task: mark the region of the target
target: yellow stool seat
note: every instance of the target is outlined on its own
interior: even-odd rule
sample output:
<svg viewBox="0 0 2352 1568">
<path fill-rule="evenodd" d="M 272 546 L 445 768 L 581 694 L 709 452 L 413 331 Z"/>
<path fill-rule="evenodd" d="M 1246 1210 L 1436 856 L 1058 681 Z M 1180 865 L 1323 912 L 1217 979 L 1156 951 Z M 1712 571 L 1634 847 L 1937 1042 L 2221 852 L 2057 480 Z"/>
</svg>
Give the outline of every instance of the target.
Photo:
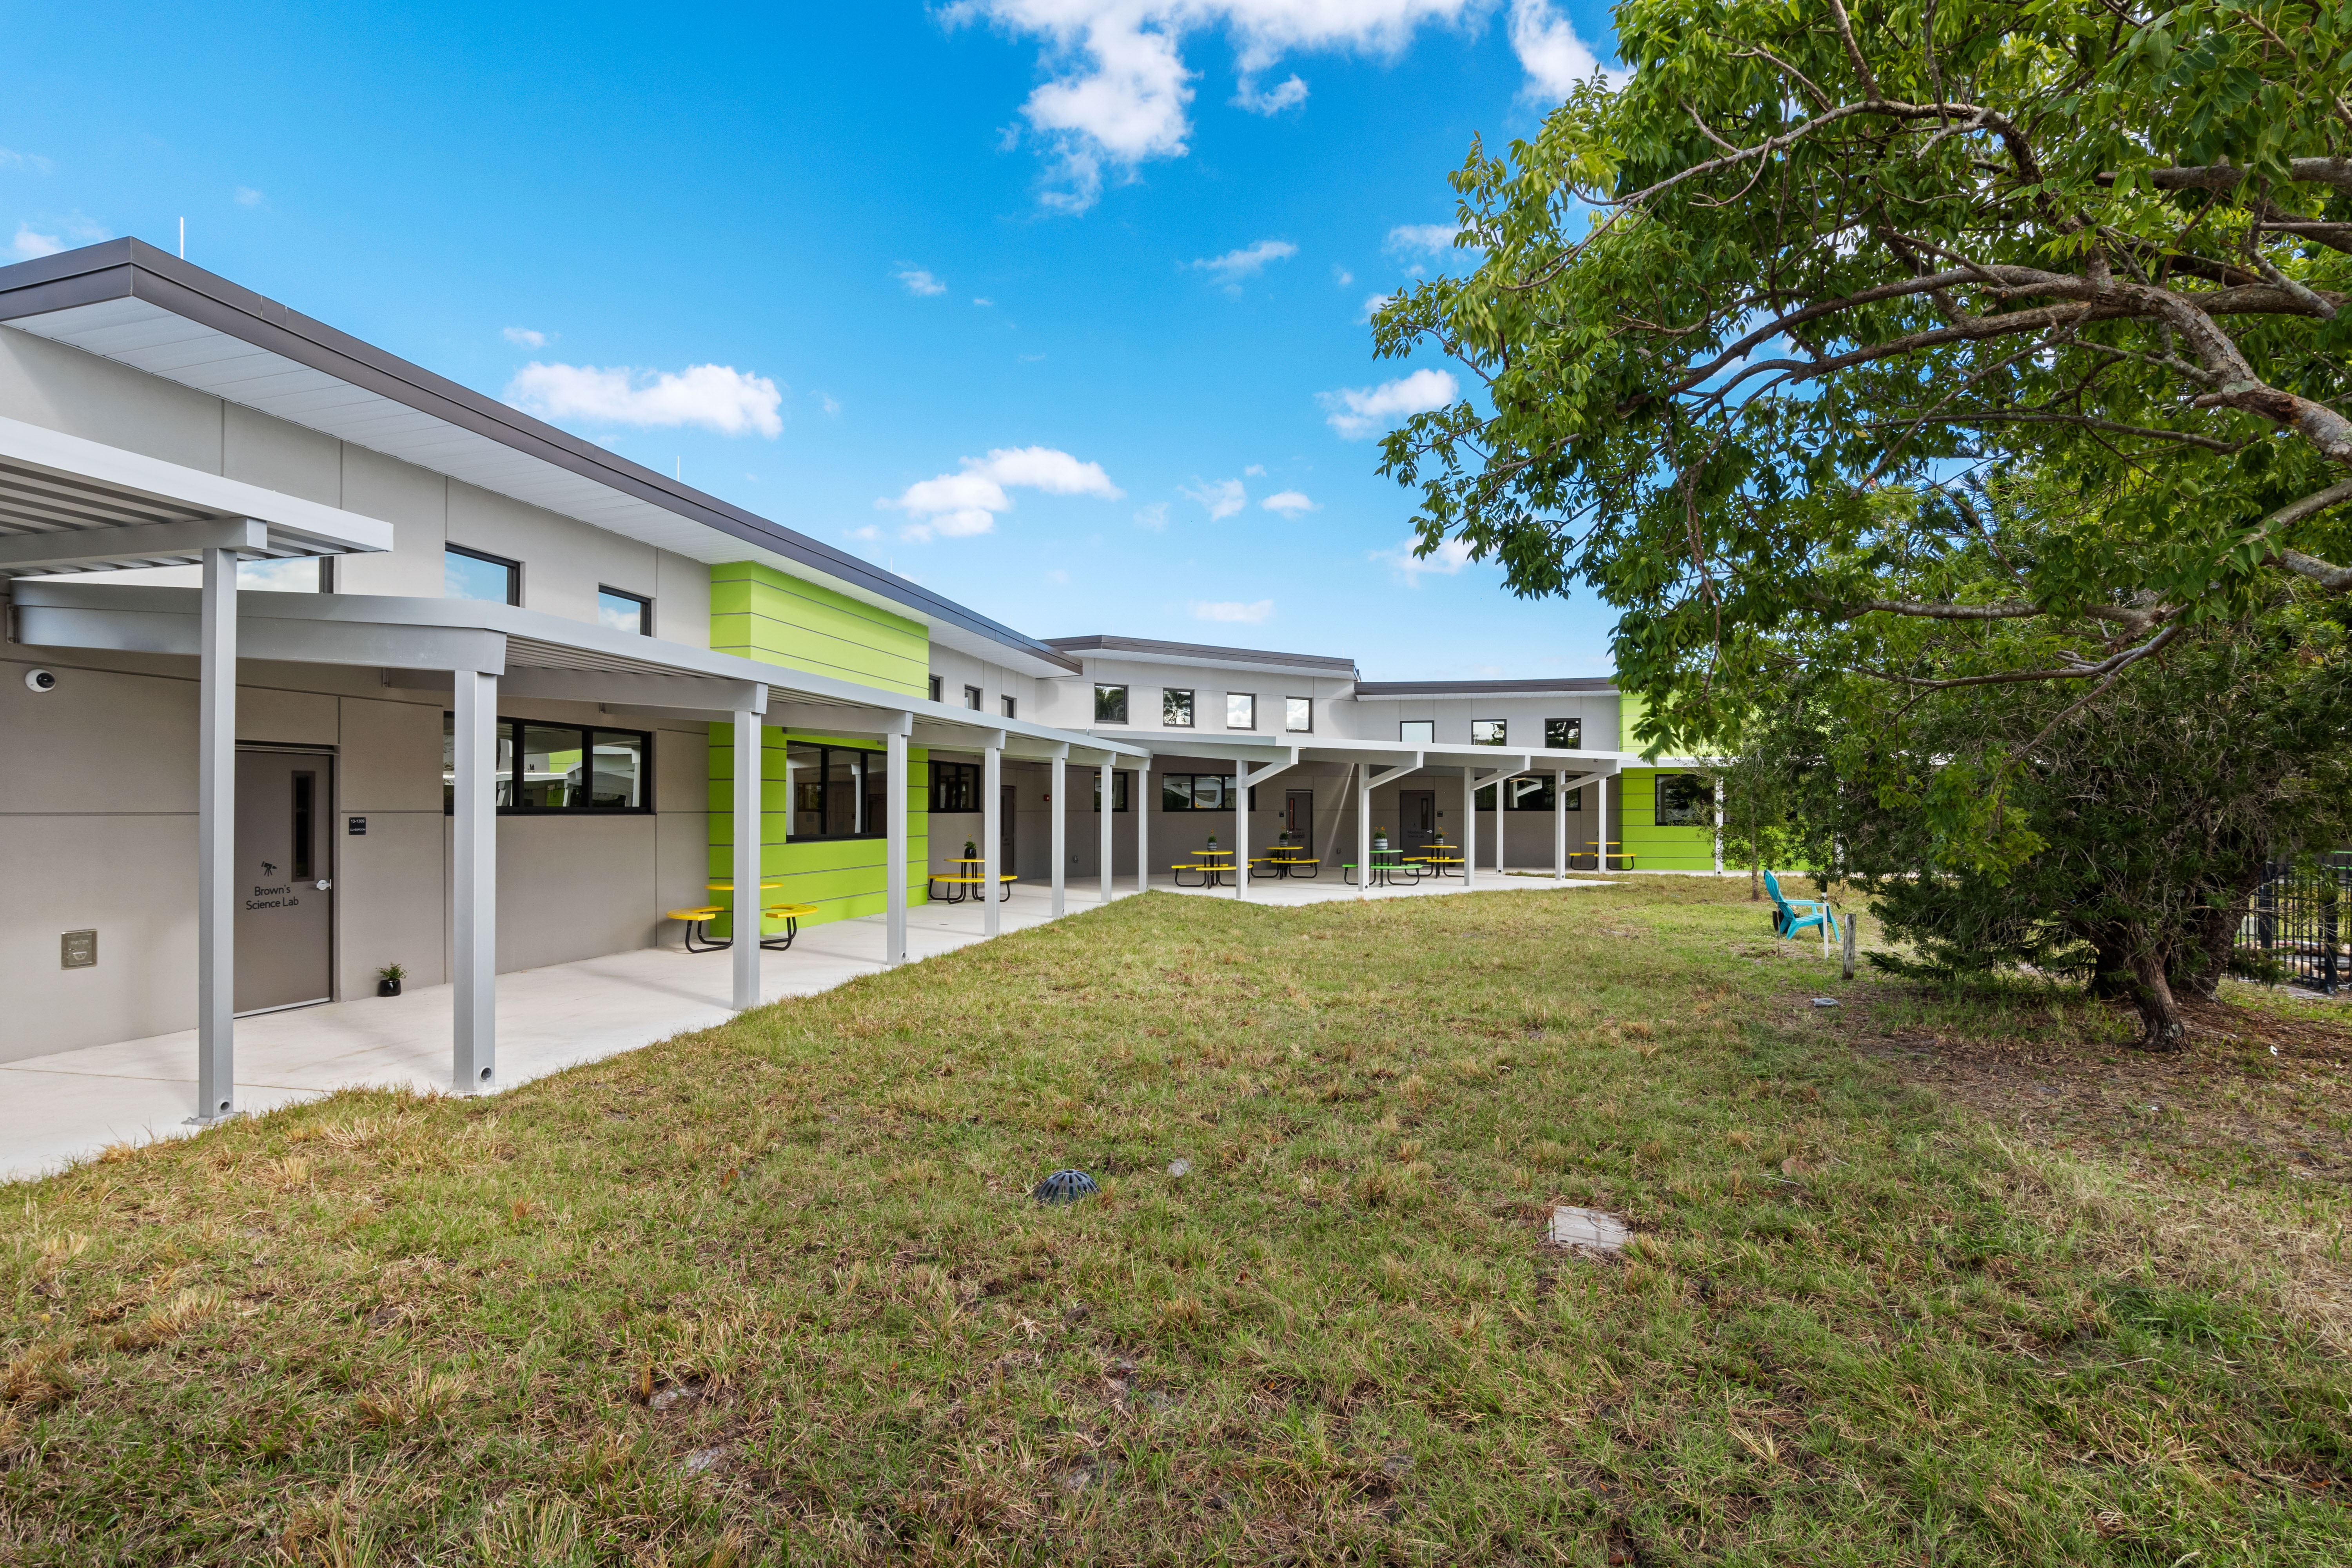
<svg viewBox="0 0 2352 1568">
<path fill-rule="evenodd" d="M 667 911 L 666 919 L 692 922 L 701 922 L 724 915 L 727 911 L 723 907 L 707 906 L 696 908 L 677 909 Z"/>
<path fill-rule="evenodd" d="M 763 915 L 768 918 L 782 918 L 805 919 L 816 913 L 818 910 L 814 905 L 803 903 L 784 903 L 768 906 L 763 910 Z"/>
</svg>

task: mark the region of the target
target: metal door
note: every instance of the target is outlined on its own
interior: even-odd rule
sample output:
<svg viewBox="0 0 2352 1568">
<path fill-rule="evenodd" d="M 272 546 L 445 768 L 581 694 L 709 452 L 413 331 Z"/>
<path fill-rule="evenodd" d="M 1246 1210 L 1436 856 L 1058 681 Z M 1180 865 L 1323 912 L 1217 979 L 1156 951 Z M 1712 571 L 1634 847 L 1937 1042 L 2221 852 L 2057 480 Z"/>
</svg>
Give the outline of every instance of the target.
<svg viewBox="0 0 2352 1568">
<path fill-rule="evenodd" d="M 1000 874 L 1015 872 L 1017 868 L 1015 854 L 1015 834 L 1017 789 L 1013 785 L 1002 785 L 1000 789 L 1000 829 L 999 868 Z"/>
<path fill-rule="evenodd" d="M 331 999 L 332 755 L 322 753 L 240 750 L 236 758 L 235 1009 L 239 1014 L 263 1012 Z"/>
<path fill-rule="evenodd" d="M 1442 837 L 1437 828 L 1436 795 L 1433 790 L 1400 791 L 1401 848 L 1408 855 L 1419 852 Z"/>
<path fill-rule="evenodd" d="M 1292 843 L 1313 853 L 1313 795 L 1310 790 L 1290 789 L 1286 794 L 1283 826 L 1290 835 Z"/>
</svg>

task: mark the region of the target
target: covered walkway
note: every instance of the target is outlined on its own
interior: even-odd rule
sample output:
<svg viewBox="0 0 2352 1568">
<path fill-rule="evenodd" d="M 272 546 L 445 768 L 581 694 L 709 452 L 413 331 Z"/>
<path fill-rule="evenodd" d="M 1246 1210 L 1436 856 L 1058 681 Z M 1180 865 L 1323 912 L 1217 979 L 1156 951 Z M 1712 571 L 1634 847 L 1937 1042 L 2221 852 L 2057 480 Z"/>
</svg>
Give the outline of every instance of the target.
<svg viewBox="0 0 2352 1568">
<path fill-rule="evenodd" d="M 497 994 L 501 1084 L 509 1086 L 725 1022 L 735 1016 L 730 955 L 657 947 L 500 975 Z M 34 1178 L 112 1145 L 196 1131 L 186 1114 L 195 1082 L 195 1030 L 0 1064 L 0 1182 Z M 242 1108 L 255 1114 L 354 1086 L 447 1091 L 453 987 L 440 984 L 394 997 L 332 1003 L 239 1019 Z M 761 1001 L 814 994 L 887 967 L 887 920 L 879 915 L 812 927 L 761 966 Z M 985 940 L 982 910 L 966 905 L 916 905 L 908 911 L 908 957 L 918 961 Z M 1355 889 L 1327 879 L 1260 880 L 1250 889 L 1253 903 L 1292 906 L 1357 899 Z M 1020 887 L 1000 910 L 1003 931 L 1022 931 L 1054 919 L 1049 889 Z M 1606 885 L 1594 880 L 1559 882 L 1516 876 L 1486 882 L 1474 891 L 1518 891 Z M 1454 880 L 1371 892 L 1370 898 L 1429 897 L 1465 890 Z M 1099 895 L 1073 884 L 1065 894 L 1068 914 L 1100 907 Z M 1152 890 L 1232 899 L 1230 889 L 1179 889 L 1155 879 Z"/>
</svg>

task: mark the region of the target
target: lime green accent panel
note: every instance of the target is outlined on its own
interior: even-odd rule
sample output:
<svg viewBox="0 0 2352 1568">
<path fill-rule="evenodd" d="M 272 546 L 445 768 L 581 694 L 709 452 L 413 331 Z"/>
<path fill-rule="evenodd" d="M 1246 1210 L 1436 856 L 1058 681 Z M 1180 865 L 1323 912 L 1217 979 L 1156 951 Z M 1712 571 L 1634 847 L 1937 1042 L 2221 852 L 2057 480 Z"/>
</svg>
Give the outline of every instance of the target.
<svg viewBox="0 0 2352 1568">
<path fill-rule="evenodd" d="M 1633 855 L 1632 869 L 1640 870 L 1712 870 L 1714 864 L 1714 837 L 1712 826 L 1660 826 L 1655 822 L 1656 782 L 1661 773 L 1676 770 L 1628 769 L 1614 784 L 1622 789 L 1618 836 L 1625 854 Z"/>
<path fill-rule="evenodd" d="M 761 880 L 781 884 L 762 890 L 763 904 L 800 903 L 816 906 L 817 913 L 800 919 L 802 928 L 887 911 L 886 843 L 881 837 L 793 843 L 786 837 L 785 736 L 780 728 L 761 726 Z M 709 728 L 709 880 L 731 880 L 734 846 L 732 795 L 735 775 L 731 726 L 714 722 Z M 909 907 L 927 904 L 929 768 L 927 749 L 910 747 L 908 772 L 908 882 Z M 710 927 L 715 937 L 731 935 L 731 921 L 721 919 Z M 732 909 L 732 894 L 709 893 L 709 903 Z M 763 930 L 781 933 L 782 921 L 769 921 Z"/>
<path fill-rule="evenodd" d="M 760 563 L 736 563 L 712 566 L 710 645 L 713 650 L 856 681 L 911 696 L 927 695 L 929 656 L 928 630 L 921 623 L 870 605 Z"/>
<path fill-rule="evenodd" d="M 1619 733 L 1615 750 L 1638 752 L 1643 747 L 1636 737 L 1636 728 L 1646 714 L 1646 700 L 1637 694 L 1622 691 L 1618 699 Z"/>
</svg>

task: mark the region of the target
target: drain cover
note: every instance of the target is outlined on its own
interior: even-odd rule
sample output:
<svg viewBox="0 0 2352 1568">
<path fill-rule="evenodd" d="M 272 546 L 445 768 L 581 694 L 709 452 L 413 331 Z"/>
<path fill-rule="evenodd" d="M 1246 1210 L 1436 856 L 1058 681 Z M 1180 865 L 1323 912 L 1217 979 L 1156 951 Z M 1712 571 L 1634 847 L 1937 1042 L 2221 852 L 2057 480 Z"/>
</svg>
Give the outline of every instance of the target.
<svg viewBox="0 0 2352 1568">
<path fill-rule="evenodd" d="M 1629 1234 L 1623 1219 L 1605 1212 L 1561 1205 L 1553 1208 L 1549 1237 L 1553 1245 L 1574 1248 L 1583 1248 L 1601 1253 L 1613 1253 L 1622 1249 Z"/>
<path fill-rule="evenodd" d="M 1087 1173 L 1075 1169 L 1066 1169 L 1051 1173 L 1034 1191 L 1034 1199 L 1041 1204 L 1068 1204 L 1098 1193 L 1098 1185 Z"/>
</svg>

